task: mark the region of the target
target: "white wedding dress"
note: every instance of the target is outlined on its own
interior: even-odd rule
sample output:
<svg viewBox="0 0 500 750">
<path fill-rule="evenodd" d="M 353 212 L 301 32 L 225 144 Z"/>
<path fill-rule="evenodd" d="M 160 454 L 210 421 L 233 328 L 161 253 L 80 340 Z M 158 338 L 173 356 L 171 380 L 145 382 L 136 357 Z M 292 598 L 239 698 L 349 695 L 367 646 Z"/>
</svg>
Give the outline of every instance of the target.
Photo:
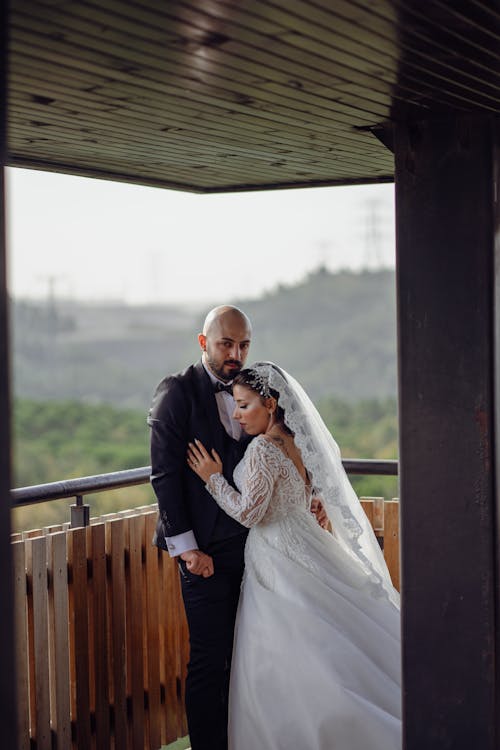
<svg viewBox="0 0 500 750">
<path fill-rule="evenodd" d="M 229 750 L 401 750 L 400 621 L 397 597 L 378 591 L 358 560 L 335 536 L 321 528 L 309 509 L 311 493 L 291 460 L 262 434 L 253 440 L 233 475 L 239 492 L 235 491 L 220 474 L 212 475 L 206 487 L 224 510 L 250 529 L 245 552 L 246 566 L 237 618 L 231 675 L 229 711 Z"/>
</svg>

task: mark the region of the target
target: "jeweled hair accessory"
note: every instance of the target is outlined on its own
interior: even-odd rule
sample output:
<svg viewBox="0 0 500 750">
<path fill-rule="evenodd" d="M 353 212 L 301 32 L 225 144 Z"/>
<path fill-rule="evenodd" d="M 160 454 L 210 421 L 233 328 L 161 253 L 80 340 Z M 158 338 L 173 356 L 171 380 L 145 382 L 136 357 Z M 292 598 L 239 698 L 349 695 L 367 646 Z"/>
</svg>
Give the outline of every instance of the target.
<svg viewBox="0 0 500 750">
<path fill-rule="evenodd" d="M 265 398 L 269 398 L 271 395 L 269 385 L 269 379 L 264 375 L 256 370 L 252 370 L 251 375 L 248 380 L 250 387 L 257 392 L 258 392 L 261 397 Z"/>
</svg>

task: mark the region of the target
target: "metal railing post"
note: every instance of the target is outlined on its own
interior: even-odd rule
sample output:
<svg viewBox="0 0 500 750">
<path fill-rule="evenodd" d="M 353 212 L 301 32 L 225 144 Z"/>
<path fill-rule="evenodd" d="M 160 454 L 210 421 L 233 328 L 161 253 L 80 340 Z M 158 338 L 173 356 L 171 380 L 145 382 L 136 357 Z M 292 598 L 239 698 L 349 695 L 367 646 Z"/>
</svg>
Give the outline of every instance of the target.
<svg viewBox="0 0 500 750">
<path fill-rule="evenodd" d="M 71 511 L 71 528 L 87 527 L 90 522 L 90 506 L 83 503 L 83 495 L 78 495 L 76 495 L 76 504 L 72 504 L 70 507 Z"/>
</svg>

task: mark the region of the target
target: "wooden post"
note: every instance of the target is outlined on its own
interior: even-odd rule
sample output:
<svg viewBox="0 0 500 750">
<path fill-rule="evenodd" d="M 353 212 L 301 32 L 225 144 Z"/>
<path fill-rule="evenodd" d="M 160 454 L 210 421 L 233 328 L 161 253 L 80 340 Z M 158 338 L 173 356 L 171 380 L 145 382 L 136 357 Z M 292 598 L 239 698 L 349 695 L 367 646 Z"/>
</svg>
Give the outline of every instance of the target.
<svg viewBox="0 0 500 750">
<path fill-rule="evenodd" d="M 16 694 L 14 674 L 13 575 L 10 539 L 10 489 L 11 485 L 10 446 L 10 386 L 8 332 L 8 304 L 6 270 L 5 195 L 4 169 L 7 156 L 7 134 L 6 121 L 7 81 L 6 72 L 7 50 L 7 1 L 0 4 L 0 364 L 0 571 L 0 610 L 3 614 L 0 620 L 0 660 L 2 667 L 0 671 L 0 732 L 3 746 L 15 749 L 17 745 L 16 733 Z"/>
<path fill-rule="evenodd" d="M 499 228 L 498 201 L 498 122 L 488 117 L 464 116 L 395 127 L 397 267 L 400 409 L 400 474 L 403 619 L 404 750 L 469 750 L 473 747 L 489 750 L 498 749 L 498 615 L 497 512 L 495 494 L 495 380 L 498 376 L 495 316 L 499 317 L 498 246 L 495 253 L 495 234 Z"/>
</svg>

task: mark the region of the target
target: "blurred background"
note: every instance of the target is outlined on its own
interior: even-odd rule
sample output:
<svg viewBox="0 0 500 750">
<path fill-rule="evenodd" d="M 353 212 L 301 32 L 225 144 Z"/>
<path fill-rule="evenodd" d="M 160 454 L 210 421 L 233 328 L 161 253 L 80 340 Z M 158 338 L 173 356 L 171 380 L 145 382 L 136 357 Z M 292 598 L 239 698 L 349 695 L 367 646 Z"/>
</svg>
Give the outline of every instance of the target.
<svg viewBox="0 0 500 750">
<path fill-rule="evenodd" d="M 250 193 L 199 195 L 30 170 L 7 169 L 8 226 L 14 414 L 14 478 L 18 487 L 148 465 L 149 459 L 146 417 L 154 387 L 165 374 L 182 369 L 199 357 L 197 338 L 207 311 L 217 304 L 232 303 L 242 308 L 253 321 L 254 335 L 249 360 L 272 359 L 292 373 L 308 391 L 347 458 L 397 458 L 396 335 L 394 260 L 394 185 L 300 189 Z M 148 485 L 89 496 L 92 516 L 155 501 Z M 57 501 L 14 511 L 14 531 L 67 521 L 69 501 Z M 359 495 L 397 497 L 397 479 L 385 477 L 358 477 L 351 479 Z"/>
</svg>

